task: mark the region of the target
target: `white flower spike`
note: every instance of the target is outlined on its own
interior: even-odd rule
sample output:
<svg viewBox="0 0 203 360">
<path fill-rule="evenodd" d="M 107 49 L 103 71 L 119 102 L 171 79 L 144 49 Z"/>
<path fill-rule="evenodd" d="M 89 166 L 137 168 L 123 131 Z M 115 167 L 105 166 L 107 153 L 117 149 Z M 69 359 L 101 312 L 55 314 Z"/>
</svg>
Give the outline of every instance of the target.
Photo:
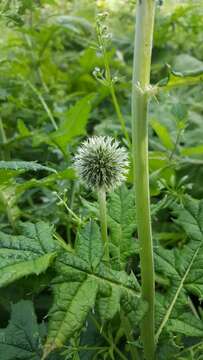
<svg viewBox="0 0 203 360">
<path fill-rule="evenodd" d="M 129 165 L 127 152 L 124 147 L 120 147 L 119 142 L 110 137 L 94 136 L 82 143 L 78 150 L 74 159 L 75 168 L 82 182 L 86 184 L 90 188 L 97 190 L 102 188 L 106 191 L 112 190 L 119 186 L 126 178 L 128 171 L 128 167 Z"/>
</svg>

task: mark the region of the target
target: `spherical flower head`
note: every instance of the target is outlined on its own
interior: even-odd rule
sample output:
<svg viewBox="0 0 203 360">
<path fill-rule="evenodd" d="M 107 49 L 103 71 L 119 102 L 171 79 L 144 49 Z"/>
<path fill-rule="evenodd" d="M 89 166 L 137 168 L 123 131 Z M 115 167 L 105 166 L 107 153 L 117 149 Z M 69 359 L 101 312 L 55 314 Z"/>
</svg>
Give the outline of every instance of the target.
<svg viewBox="0 0 203 360">
<path fill-rule="evenodd" d="M 106 191 L 114 189 L 120 185 L 125 179 L 128 172 L 128 165 L 129 165 L 127 152 L 124 147 L 120 147 L 119 142 L 110 137 L 94 136 L 82 143 L 77 152 L 74 159 L 75 168 L 81 180 L 90 188 L 98 190 L 102 188 Z"/>
</svg>

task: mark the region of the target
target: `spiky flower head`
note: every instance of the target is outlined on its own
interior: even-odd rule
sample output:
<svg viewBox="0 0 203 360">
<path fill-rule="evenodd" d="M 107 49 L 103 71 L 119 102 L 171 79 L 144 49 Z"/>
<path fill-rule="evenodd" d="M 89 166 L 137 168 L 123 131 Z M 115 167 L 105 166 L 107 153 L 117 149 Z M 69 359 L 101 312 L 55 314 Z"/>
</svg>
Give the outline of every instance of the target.
<svg viewBox="0 0 203 360">
<path fill-rule="evenodd" d="M 81 180 L 90 188 L 94 189 L 98 189 L 102 188 L 108 191 L 113 189 L 117 187 L 125 180 L 128 169 L 128 156 L 126 151 L 124 147 L 120 147 L 119 142 L 110 137 L 94 136 L 82 143 L 77 152 L 74 159 L 75 167 L 78 174 Z"/>
</svg>

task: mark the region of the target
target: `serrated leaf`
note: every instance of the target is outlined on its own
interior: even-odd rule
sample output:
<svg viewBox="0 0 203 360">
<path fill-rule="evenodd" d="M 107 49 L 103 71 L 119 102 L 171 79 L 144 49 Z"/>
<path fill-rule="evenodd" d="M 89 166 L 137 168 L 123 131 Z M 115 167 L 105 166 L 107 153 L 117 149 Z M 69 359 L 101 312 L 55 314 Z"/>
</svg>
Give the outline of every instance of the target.
<svg viewBox="0 0 203 360">
<path fill-rule="evenodd" d="M 48 337 L 46 342 L 44 355 L 45 357 L 52 351 L 56 348 L 61 347 L 65 343 L 66 339 L 72 336 L 73 334 L 81 329 L 88 314 L 91 309 L 94 305 L 98 287 L 97 281 L 93 281 L 88 277 L 84 277 L 83 281 L 77 282 L 72 282 L 68 283 L 65 281 L 54 285 L 54 304 L 52 308 L 50 313 L 49 330 Z"/>
<path fill-rule="evenodd" d="M 30 171 L 34 171 L 45 170 L 51 172 L 55 172 L 56 174 L 56 170 L 52 168 L 45 166 L 42 165 L 32 161 L 28 162 L 24 161 L 0 161 L 0 171 L 3 170 L 10 170 L 22 172 Z"/>
<path fill-rule="evenodd" d="M 137 303 L 135 296 L 133 296 L 131 292 L 127 291 L 122 292 L 121 305 L 123 311 L 125 315 L 128 319 L 132 327 L 132 328 L 136 329 L 139 325 L 139 324 L 146 312 L 148 308 L 148 306 L 147 302 L 142 299 L 139 304 L 138 301 Z"/>
<path fill-rule="evenodd" d="M 41 222 L 36 224 L 26 223 L 21 224 L 22 235 L 11 235 L 0 232 L 0 286 L 5 286 L 22 277 L 32 274 L 39 274 L 47 269 L 56 256 L 57 246 L 52 236 L 52 228 L 46 223 Z"/>
<path fill-rule="evenodd" d="M 183 334 L 184 336 L 195 337 L 202 337 L 203 335 L 203 325 L 202 321 L 200 321 L 191 314 L 189 313 L 182 313 L 180 316 L 174 319 L 170 319 L 167 329 L 170 332 Z"/>
<path fill-rule="evenodd" d="M 28 171 L 46 171 L 54 173 L 56 173 L 56 170 L 52 168 L 45 166 L 42 165 L 32 161 L 28 162 L 24 161 L 0 161 L 0 184 L 8 184 L 9 180 L 11 180 L 16 177 Z"/>
<path fill-rule="evenodd" d="M 78 234 L 76 241 L 76 251 L 79 257 L 86 261 L 93 269 L 97 267 L 101 261 L 103 254 L 103 243 L 101 237 L 101 236 L 98 225 L 93 221 L 91 221 L 84 227 L 83 231 L 79 231 Z"/>
<path fill-rule="evenodd" d="M 112 287 L 111 289 L 111 293 L 109 296 L 105 297 L 100 297 L 98 300 L 96 307 L 102 323 L 103 323 L 109 320 L 113 319 L 113 318 L 117 312 L 118 314 L 120 310 L 121 295 L 122 293 L 120 288 L 118 287 Z"/>
<path fill-rule="evenodd" d="M 97 295 L 101 294 L 105 287 L 110 289 L 110 294 L 114 293 L 121 298 L 128 298 L 128 305 L 134 308 L 134 318 L 137 323 L 144 314 L 146 307 L 142 308 L 138 283 L 133 275 L 129 276 L 123 271 L 117 272 L 102 264 L 94 271 L 86 262 L 75 255 L 65 253 L 56 260 L 56 270 L 60 275 L 55 281 L 54 289 L 55 297 L 53 309 L 50 314 L 51 318 L 50 323 L 47 342 L 45 346 L 45 357 L 54 349 L 63 345 L 67 339 L 82 327 L 90 309 L 95 305 L 95 300 Z M 101 319 L 103 322 L 110 319 L 110 315 L 114 316 L 115 312 L 114 308 L 115 304 L 111 301 L 108 311 L 108 316 Z M 70 296 L 74 296 L 70 300 Z M 110 300 L 107 297 L 106 301 Z"/>
<path fill-rule="evenodd" d="M 39 187 L 44 187 L 49 186 L 55 182 L 56 182 L 59 180 L 71 180 L 75 179 L 75 172 L 73 168 L 68 168 L 68 169 L 61 171 L 57 172 L 56 174 L 52 174 L 43 178 L 39 180 L 33 178 L 20 184 L 16 184 L 16 194 L 20 194 L 30 188 Z"/>
<path fill-rule="evenodd" d="M 135 239 L 133 238 L 133 234 L 136 229 L 136 214 L 134 202 L 134 194 L 132 190 L 128 190 L 126 186 L 122 186 L 116 191 L 110 194 L 108 204 L 108 222 L 110 233 L 110 240 L 117 249 L 118 258 L 117 261 L 123 268 L 125 267 L 127 258 L 135 252 Z"/>
<path fill-rule="evenodd" d="M 102 251 L 101 240 L 97 225 L 93 222 L 81 229 L 76 242 L 76 252 L 66 252 L 58 256 L 55 263 L 55 267 L 58 275 L 53 284 L 55 296 L 53 308 L 50 314 L 50 324 L 47 342 L 45 348 L 45 353 L 44 357 L 55 348 L 60 347 L 64 344 L 66 340 L 72 336 L 81 329 L 90 309 L 95 306 L 95 300 L 104 297 L 107 303 L 106 312 L 104 308 L 100 312 L 102 322 L 111 319 L 119 308 L 122 301 L 127 302 L 133 306 L 134 310 L 134 315 L 138 315 L 137 319 L 144 314 L 143 307 L 141 311 L 140 287 L 133 273 L 129 275 L 124 271 L 116 271 L 111 269 L 109 265 L 101 261 Z M 96 243 L 94 243 L 95 236 L 97 236 Z M 115 308 L 115 299 L 117 303 Z"/>
<path fill-rule="evenodd" d="M 198 201 L 186 196 L 184 199 L 184 206 L 175 209 L 174 213 L 178 217 L 176 221 L 185 231 L 190 241 L 181 249 L 176 249 L 168 250 L 160 247 L 155 250 L 155 255 L 156 271 L 162 274 L 170 279 L 170 286 L 164 295 L 159 295 L 157 299 L 159 303 L 157 307 L 157 330 L 156 339 L 158 339 L 165 326 L 170 325 L 171 318 L 174 319 L 174 323 L 180 312 L 184 312 L 186 307 L 188 307 L 187 294 L 193 293 L 200 298 L 203 298 L 203 214 L 203 201 Z M 180 327 L 180 323 L 177 323 L 177 332 Z M 188 323 L 186 320 L 185 327 L 188 328 Z M 183 324 L 184 317 L 180 320 Z M 176 316 L 172 315 L 177 311 Z M 193 336 L 197 336 L 195 332 Z M 180 302 L 182 303 L 180 307 Z"/>
<path fill-rule="evenodd" d="M 8 325 L 6 329 L 0 329 L 0 358 L 6 360 L 14 360 L 18 359 L 25 360 L 41 360 L 42 348 L 40 333 L 40 329 L 38 325 L 33 306 L 32 302 L 23 300 L 18 303 L 12 305 L 11 312 L 11 318 Z"/>
</svg>

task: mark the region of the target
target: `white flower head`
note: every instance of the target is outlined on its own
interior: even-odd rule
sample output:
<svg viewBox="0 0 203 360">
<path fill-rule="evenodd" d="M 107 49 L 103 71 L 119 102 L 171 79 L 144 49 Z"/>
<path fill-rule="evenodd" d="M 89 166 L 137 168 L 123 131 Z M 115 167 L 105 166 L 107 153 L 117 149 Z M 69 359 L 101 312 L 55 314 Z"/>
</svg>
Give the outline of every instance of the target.
<svg viewBox="0 0 203 360">
<path fill-rule="evenodd" d="M 75 168 L 82 182 L 86 184 L 89 188 L 96 189 L 103 188 L 107 191 L 111 190 L 119 186 L 126 178 L 128 171 L 128 165 L 129 165 L 127 152 L 125 148 L 120 146 L 119 142 L 110 137 L 94 136 L 83 142 L 81 146 L 79 147 L 74 159 Z"/>
</svg>

